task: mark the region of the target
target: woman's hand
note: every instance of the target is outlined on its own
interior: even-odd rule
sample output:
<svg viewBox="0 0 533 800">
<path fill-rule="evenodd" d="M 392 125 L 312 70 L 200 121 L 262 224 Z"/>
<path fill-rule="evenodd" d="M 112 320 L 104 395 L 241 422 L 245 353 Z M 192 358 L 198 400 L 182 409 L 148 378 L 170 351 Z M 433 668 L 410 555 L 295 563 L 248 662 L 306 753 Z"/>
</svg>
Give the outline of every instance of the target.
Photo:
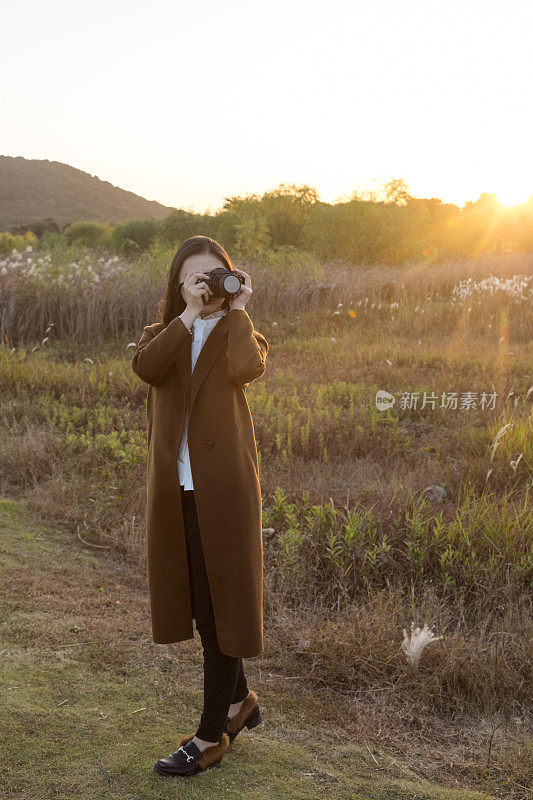
<svg viewBox="0 0 533 800">
<path fill-rule="evenodd" d="M 206 278 L 206 273 L 199 271 L 195 271 L 187 274 L 182 285 L 182 293 L 187 305 L 187 309 L 193 312 L 197 315 L 202 311 L 204 304 L 204 298 L 208 302 L 213 293 L 205 281 L 195 282 L 200 278 Z"/>
<path fill-rule="evenodd" d="M 232 298 L 228 300 L 229 309 L 232 310 L 236 308 L 243 310 L 246 304 L 249 300 L 252 294 L 251 279 L 250 275 L 239 269 L 233 270 L 245 278 L 245 283 L 241 285 L 241 290 Z"/>
</svg>

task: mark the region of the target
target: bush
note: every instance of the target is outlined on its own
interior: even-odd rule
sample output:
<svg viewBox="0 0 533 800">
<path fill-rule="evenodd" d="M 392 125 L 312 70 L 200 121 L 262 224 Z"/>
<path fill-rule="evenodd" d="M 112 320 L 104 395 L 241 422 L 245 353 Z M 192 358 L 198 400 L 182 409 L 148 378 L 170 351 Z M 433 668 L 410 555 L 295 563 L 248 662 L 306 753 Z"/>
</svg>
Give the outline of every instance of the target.
<svg viewBox="0 0 533 800">
<path fill-rule="evenodd" d="M 69 225 L 63 232 L 63 237 L 68 245 L 77 244 L 81 246 L 94 247 L 102 247 L 106 246 L 110 238 L 112 231 L 112 227 L 107 225 L 96 222 L 82 222 Z"/>
<path fill-rule="evenodd" d="M 139 254 L 148 250 L 155 240 L 159 233 L 159 222 L 154 219 L 148 219 L 119 224 L 113 228 L 111 236 L 111 242 L 115 252 L 131 257 Z"/>
</svg>

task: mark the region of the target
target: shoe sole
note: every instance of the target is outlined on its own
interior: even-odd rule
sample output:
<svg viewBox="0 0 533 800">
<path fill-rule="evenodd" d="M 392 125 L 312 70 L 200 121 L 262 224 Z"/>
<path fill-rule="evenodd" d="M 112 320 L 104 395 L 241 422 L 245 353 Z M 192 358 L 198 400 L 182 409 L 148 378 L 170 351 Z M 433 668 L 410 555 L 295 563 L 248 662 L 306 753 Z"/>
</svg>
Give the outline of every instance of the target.
<svg viewBox="0 0 533 800">
<path fill-rule="evenodd" d="M 258 710 L 256 717 L 248 723 L 248 722 L 244 724 L 243 728 L 234 735 L 232 739 L 231 734 L 227 733 L 230 738 L 230 747 L 237 736 L 241 733 L 244 728 L 250 730 L 256 727 L 262 723 L 263 719 L 260 711 Z"/>
<path fill-rule="evenodd" d="M 181 773 L 177 772 L 167 771 L 158 767 L 156 763 L 154 766 L 154 770 L 156 773 L 165 777 L 192 777 L 213 768 L 221 768 L 221 761 L 219 761 L 209 765 L 204 769 L 197 769 L 193 772 L 187 773 Z"/>
<path fill-rule="evenodd" d="M 263 720 L 261 714 L 259 714 L 258 719 L 251 721 L 248 725 L 248 722 L 245 726 L 246 728 L 250 730 L 256 727 L 263 722 Z"/>
</svg>

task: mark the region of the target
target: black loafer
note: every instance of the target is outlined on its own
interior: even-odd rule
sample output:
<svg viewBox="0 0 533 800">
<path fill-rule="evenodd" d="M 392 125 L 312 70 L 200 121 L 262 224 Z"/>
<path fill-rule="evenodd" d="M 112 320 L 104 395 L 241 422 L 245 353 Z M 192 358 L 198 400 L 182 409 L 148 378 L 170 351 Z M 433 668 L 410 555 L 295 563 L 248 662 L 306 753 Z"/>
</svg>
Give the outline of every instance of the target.
<svg viewBox="0 0 533 800">
<path fill-rule="evenodd" d="M 244 699 L 238 712 L 233 718 L 227 717 L 224 731 L 229 737 L 230 744 L 236 737 L 246 726 L 249 730 L 263 722 L 259 707 L 257 694 L 252 690 L 250 690 L 248 696 Z"/>
<path fill-rule="evenodd" d="M 194 733 L 183 738 L 179 743 L 178 749 L 173 753 L 157 761 L 153 768 L 160 775 L 186 777 L 211 768 L 219 767 L 223 756 L 228 749 L 230 744 L 228 735 L 223 733 L 220 742 L 201 751 L 193 741 Z"/>
</svg>

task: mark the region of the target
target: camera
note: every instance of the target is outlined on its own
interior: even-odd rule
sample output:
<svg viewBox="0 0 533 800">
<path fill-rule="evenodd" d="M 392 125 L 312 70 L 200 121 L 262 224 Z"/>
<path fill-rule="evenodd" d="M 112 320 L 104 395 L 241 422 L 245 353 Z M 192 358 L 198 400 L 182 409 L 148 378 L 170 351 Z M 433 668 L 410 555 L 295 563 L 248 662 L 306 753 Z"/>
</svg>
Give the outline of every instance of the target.
<svg viewBox="0 0 533 800">
<path fill-rule="evenodd" d="M 196 283 L 204 281 L 212 291 L 214 297 L 219 297 L 230 298 L 236 295 L 240 291 L 241 285 L 245 283 L 245 278 L 235 272 L 223 267 L 213 269 L 210 273 L 206 273 L 207 277 L 197 279 Z"/>
</svg>

